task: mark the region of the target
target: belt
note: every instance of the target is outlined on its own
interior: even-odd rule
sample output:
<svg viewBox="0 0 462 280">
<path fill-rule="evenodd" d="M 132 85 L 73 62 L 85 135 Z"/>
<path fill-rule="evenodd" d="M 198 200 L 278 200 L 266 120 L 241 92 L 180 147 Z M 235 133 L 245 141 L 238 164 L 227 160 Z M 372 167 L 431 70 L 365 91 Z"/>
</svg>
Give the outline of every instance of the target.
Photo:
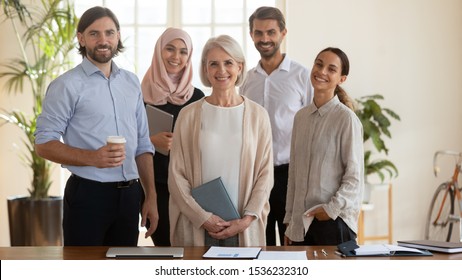
<svg viewBox="0 0 462 280">
<path fill-rule="evenodd" d="M 101 182 L 88 179 L 84 178 L 74 174 L 71 175 L 71 176 L 78 180 L 82 181 L 86 181 L 91 183 L 111 186 L 117 188 L 128 188 L 134 184 L 138 182 L 138 179 L 134 179 L 126 181 L 112 182 Z"/>
<path fill-rule="evenodd" d="M 127 188 L 134 184 L 138 182 L 138 179 L 131 179 L 133 180 L 125 181 L 114 182 L 116 188 Z"/>
</svg>

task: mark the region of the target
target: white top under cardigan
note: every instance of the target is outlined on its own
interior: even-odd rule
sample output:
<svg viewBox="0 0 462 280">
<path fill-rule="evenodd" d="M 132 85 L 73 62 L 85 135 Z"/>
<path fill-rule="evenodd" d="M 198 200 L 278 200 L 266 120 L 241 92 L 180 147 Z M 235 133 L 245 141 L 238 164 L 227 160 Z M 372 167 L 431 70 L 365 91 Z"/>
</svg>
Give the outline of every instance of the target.
<svg viewBox="0 0 462 280">
<path fill-rule="evenodd" d="M 237 210 L 238 208 L 239 174 L 242 145 L 242 139 L 244 104 L 242 103 L 237 106 L 231 107 L 221 107 L 210 104 L 205 100 L 202 105 L 201 128 L 199 137 L 200 141 L 202 172 L 203 181 L 208 182 L 220 176 L 230 198 Z"/>
</svg>

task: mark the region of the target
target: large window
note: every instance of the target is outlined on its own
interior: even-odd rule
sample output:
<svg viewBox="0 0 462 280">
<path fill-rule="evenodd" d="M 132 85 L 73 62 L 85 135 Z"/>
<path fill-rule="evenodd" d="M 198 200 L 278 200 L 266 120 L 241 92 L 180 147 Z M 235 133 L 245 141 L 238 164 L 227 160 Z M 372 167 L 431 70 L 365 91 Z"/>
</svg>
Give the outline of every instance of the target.
<svg viewBox="0 0 462 280">
<path fill-rule="evenodd" d="M 228 34 L 237 40 L 241 45 L 244 51 L 249 69 L 258 63 L 259 56 L 249 35 L 248 18 L 255 9 L 260 6 L 281 6 L 284 1 L 278 0 L 167 0 L 135 0 L 131 1 L 109 0 L 75 0 L 76 13 L 79 18 L 85 10 L 96 5 L 106 6 L 114 12 L 120 21 L 122 38 L 126 48 L 124 52 L 116 58 L 116 62 L 124 68 L 135 72 L 141 80 L 151 62 L 154 46 L 161 33 L 169 26 L 181 28 L 189 33 L 193 41 L 194 86 L 203 88 L 198 73 L 202 47 L 210 37 L 222 34 Z"/>
</svg>

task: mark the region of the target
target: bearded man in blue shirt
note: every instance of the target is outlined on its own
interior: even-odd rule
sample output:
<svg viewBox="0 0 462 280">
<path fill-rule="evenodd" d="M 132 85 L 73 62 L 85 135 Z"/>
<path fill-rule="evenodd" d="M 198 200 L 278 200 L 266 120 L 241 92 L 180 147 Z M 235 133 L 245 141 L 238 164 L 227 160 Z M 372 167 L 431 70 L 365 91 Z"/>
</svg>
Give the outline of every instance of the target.
<svg viewBox="0 0 462 280">
<path fill-rule="evenodd" d="M 152 158 L 154 150 L 149 138 L 147 120 L 139 81 L 135 74 L 119 68 L 112 60 L 123 48 L 121 39 L 119 22 L 113 12 L 103 7 L 93 7 L 83 14 L 78 25 L 77 32 L 79 51 L 83 58 L 82 63 L 59 77 L 49 85 L 43 104 L 43 113 L 38 117 L 35 144 L 38 155 L 60 164 L 72 173 L 67 182 L 64 195 L 64 208 L 63 229 L 65 246 L 137 246 L 139 231 L 139 213 L 141 212 L 141 227 L 150 224 L 145 237 L 151 236 L 157 227 L 158 217 Z M 108 136 L 123 136 L 126 140 L 125 144 L 109 145 L 105 142 Z"/>
</svg>

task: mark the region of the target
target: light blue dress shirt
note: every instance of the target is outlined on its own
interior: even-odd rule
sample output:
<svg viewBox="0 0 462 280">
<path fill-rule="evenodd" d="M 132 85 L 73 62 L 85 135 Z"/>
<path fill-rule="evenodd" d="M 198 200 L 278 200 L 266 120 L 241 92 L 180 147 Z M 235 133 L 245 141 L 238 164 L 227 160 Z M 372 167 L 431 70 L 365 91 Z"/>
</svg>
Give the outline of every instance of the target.
<svg viewBox="0 0 462 280">
<path fill-rule="evenodd" d="M 116 135 L 124 136 L 126 140 L 126 158 L 122 166 L 111 168 L 99 168 L 91 166 L 63 166 L 76 175 L 89 179 L 102 182 L 111 182 L 132 180 L 139 177 L 135 157 L 146 152 L 154 153 L 153 147 L 150 141 L 146 114 L 138 78 L 131 72 L 121 69 L 112 61 L 111 75 L 107 79 L 102 72 L 85 57 L 82 63 L 59 77 L 49 85 L 43 104 L 43 110 L 37 121 L 37 128 L 35 134 L 35 144 L 42 144 L 54 140 L 61 140 L 69 146 L 88 150 L 96 150 L 105 145 L 107 136 Z"/>
</svg>

